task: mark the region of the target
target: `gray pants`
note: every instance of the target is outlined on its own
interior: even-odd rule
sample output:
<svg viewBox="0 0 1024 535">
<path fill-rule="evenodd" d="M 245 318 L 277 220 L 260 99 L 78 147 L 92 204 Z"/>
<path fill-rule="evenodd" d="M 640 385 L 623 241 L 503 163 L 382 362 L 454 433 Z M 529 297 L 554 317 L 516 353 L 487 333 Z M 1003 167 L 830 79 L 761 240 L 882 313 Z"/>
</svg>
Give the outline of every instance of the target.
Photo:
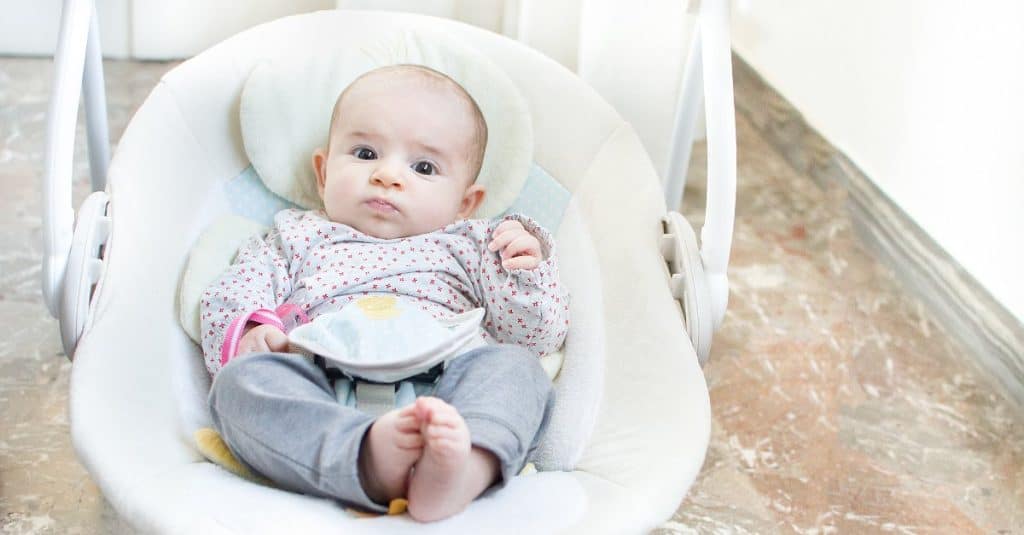
<svg viewBox="0 0 1024 535">
<path fill-rule="evenodd" d="M 208 400 L 215 426 L 239 461 L 286 489 L 334 499 L 375 511 L 386 511 L 386 504 L 375 503 L 367 496 L 360 483 L 357 461 L 363 439 L 374 420 L 370 415 L 338 403 L 328 377 L 310 359 L 287 353 L 262 353 L 233 360 L 215 376 Z M 501 463 L 501 487 L 519 472 L 544 431 L 554 399 L 551 383 L 535 356 L 518 346 L 492 345 L 474 349 L 452 360 L 434 387 L 433 395 L 455 407 L 467 423 L 473 445 L 491 451 Z"/>
</svg>

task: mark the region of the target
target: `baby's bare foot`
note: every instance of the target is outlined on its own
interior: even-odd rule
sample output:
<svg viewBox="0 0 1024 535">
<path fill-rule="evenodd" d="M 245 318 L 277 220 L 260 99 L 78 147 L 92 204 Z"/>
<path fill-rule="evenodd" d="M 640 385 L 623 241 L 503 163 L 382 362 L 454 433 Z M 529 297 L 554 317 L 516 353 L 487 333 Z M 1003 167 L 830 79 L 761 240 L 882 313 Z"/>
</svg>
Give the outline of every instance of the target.
<svg viewBox="0 0 1024 535">
<path fill-rule="evenodd" d="M 423 454 L 424 441 L 420 432 L 421 426 L 417 416 L 415 403 L 402 408 L 393 410 L 379 417 L 368 431 L 361 448 L 359 462 L 360 481 L 368 496 L 375 502 L 386 505 L 394 498 L 403 497 L 406 493 L 410 470 Z"/>
<path fill-rule="evenodd" d="M 489 452 L 471 446 L 469 430 L 464 420 L 454 407 L 437 398 L 419 397 L 415 404 L 424 443 L 423 455 L 415 465 L 409 484 L 409 513 L 416 520 L 427 522 L 443 519 L 461 511 L 475 498 L 494 482 L 499 470 L 498 460 Z"/>
</svg>

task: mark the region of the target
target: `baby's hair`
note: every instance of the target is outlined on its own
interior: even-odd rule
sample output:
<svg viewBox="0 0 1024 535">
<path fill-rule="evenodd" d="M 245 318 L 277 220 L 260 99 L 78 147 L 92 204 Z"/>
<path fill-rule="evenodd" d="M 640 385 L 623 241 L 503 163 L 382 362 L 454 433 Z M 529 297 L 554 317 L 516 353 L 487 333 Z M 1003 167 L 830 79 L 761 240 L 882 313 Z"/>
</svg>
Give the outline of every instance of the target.
<svg viewBox="0 0 1024 535">
<path fill-rule="evenodd" d="M 473 159 L 471 167 L 474 182 L 482 166 L 488 135 L 486 122 L 480 109 L 476 102 L 468 92 L 459 84 L 445 74 L 425 66 L 410 64 L 397 64 L 374 69 L 361 75 L 351 82 L 339 95 L 334 104 L 329 125 L 329 132 L 331 132 L 339 111 L 340 105 L 348 91 L 364 78 L 372 75 L 390 73 L 407 73 L 419 75 L 422 80 L 433 82 L 451 89 L 468 104 L 472 112 L 475 129 L 471 149 Z M 327 150 L 330 151 L 330 139 L 328 139 Z"/>
</svg>

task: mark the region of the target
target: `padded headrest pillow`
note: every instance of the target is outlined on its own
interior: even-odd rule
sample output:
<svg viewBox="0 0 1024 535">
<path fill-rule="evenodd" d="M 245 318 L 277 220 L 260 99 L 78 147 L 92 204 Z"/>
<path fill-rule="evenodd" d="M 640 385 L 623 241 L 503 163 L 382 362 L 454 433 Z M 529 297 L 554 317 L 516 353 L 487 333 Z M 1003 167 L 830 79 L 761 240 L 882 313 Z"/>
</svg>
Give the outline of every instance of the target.
<svg viewBox="0 0 1024 535">
<path fill-rule="evenodd" d="M 480 108 L 488 127 L 488 137 L 481 169 L 476 183 L 486 187 L 488 193 L 474 217 L 491 218 L 500 215 L 519 195 L 532 163 L 532 125 L 527 104 L 510 78 L 496 65 L 475 50 L 449 36 L 430 32 L 405 30 L 353 45 L 347 44 L 335 49 L 311 48 L 300 43 L 255 67 L 243 87 L 240 105 L 241 132 L 245 149 L 255 170 L 271 191 L 305 208 L 316 209 L 322 206 L 317 191 L 310 157 L 316 148 L 326 145 L 332 109 L 339 94 L 360 75 L 379 67 L 398 64 L 422 65 L 447 75 L 465 89 Z"/>
</svg>

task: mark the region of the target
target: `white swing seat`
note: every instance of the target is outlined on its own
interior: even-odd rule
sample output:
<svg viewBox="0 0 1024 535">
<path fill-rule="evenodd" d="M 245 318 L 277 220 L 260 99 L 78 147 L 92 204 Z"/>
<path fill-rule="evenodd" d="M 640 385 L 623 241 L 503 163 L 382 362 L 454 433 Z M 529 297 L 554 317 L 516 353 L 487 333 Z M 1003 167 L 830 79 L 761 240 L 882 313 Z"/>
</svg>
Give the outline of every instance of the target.
<svg viewBox="0 0 1024 535">
<path fill-rule="evenodd" d="M 704 377 L 671 290 L 659 245 L 666 208 L 659 180 L 635 132 L 592 89 L 555 62 L 508 38 L 453 21 L 392 13 L 330 11 L 290 17 L 250 29 L 181 64 L 166 75 L 135 114 L 119 144 L 107 175 L 112 225 L 105 272 L 93 298 L 94 312 L 76 349 L 70 396 L 72 439 L 79 457 L 116 511 L 139 530 L 174 533 L 460 533 L 549 532 L 618 533 L 648 531 L 671 516 L 701 469 L 710 436 L 710 406 Z M 192 246 L 218 213 L 210 199 L 222 194 L 223 183 L 249 167 L 238 124 L 239 95 L 249 73 L 257 63 L 294 40 L 358 38 L 369 33 L 419 27 L 454 35 L 498 64 L 521 90 L 531 110 L 534 134 L 534 161 L 572 195 L 557 234 L 563 278 L 573 297 L 565 360 L 555 388 L 568 399 L 580 388 L 598 388 L 589 436 L 577 446 L 571 471 L 545 471 L 513 479 L 504 489 L 483 496 L 458 515 L 437 523 L 419 525 L 406 516 L 358 518 L 333 501 L 294 494 L 245 481 L 202 459 L 191 437 L 197 422 L 209 421 L 204 399 L 210 382 L 199 349 L 179 326 L 176 293 Z M 561 421 L 589 416 L 564 413 Z"/>
</svg>

